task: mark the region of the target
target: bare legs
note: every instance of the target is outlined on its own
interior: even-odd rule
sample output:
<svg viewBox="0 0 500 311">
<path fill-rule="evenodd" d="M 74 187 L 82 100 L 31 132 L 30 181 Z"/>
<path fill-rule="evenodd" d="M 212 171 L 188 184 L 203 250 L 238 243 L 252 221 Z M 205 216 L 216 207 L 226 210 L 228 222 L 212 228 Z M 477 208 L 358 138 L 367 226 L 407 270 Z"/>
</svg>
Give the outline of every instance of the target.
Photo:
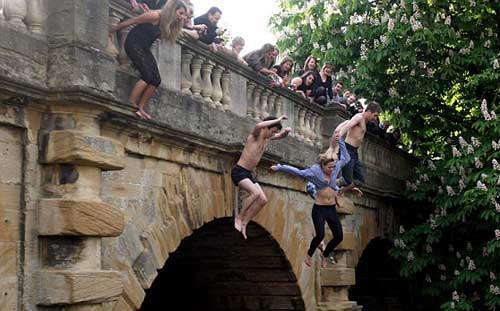
<svg viewBox="0 0 500 311">
<path fill-rule="evenodd" d="M 257 183 L 253 183 L 250 179 L 245 179 L 239 182 L 239 186 L 250 194 L 243 200 L 243 206 L 240 214 L 235 217 L 235 228 L 242 233 L 245 239 L 247 239 L 246 230 L 247 225 L 258 213 L 264 206 L 267 202 L 267 199 L 261 187 Z"/>
<path fill-rule="evenodd" d="M 135 113 L 140 117 L 151 119 L 151 116 L 144 111 L 144 107 L 146 103 L 147 103 L 154 93 L 156 89 L 156 87 L 152 85 L 148 85 L 145 81 L 139 80 L 134 86 L 129 96 L 129 102 L 138 107 L 138 111 Z"/>
</svg>

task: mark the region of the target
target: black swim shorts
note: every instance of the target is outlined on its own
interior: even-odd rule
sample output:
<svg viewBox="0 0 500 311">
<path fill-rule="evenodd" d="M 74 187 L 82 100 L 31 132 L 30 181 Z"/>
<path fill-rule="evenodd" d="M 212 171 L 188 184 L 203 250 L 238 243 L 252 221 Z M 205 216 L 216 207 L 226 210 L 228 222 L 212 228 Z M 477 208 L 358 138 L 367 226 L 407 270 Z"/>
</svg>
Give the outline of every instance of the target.
<svg viewBox="0 0 500 311">
<path fill-rule="evenodd" d="M 239 165 L 236 165 L 232 168 L 231 173 L 231 177 L 233 182 L 235 186 L 238 186 L 239 182 L 247 178 L 251 180 L 253 183 L 257 183 L 257 181 L 255 177 L 252 173 L 252 172 L 244 168 Z"/>
</svg>

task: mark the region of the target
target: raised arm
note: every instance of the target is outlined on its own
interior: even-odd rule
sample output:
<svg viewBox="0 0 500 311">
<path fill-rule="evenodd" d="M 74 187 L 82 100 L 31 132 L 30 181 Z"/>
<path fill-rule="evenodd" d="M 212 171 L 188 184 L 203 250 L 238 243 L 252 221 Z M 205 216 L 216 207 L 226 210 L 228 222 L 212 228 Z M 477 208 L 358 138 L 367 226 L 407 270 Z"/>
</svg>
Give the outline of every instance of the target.
<svg viewBox="0 0 500 311">
<path fill-rule="evenodd" d="M 282 139 L 288 136 L 289 134 L 292 130 L 290 127 L 288 127 L 284 129 L 285 130 L 281 132 L 277 134 L 275 134 L 272 138 L 271 136 L 270 140 L 275 140 Z"/>
<path fill-rule="evenodd" d="M 273 125 L 279 123 L 283 120 L 287 120 L 288 119 L 287 116 L 283 115 L 282 116 L 276 119 L 272 120 L 264 121 L 257 124 L 256 125 L 252 133 L 255 137 L 257 137 L 262 129 Z"/>
<path fill-rule="evenodd" d="M 159 17 L 159 11 L 150 11 L 135 17 L 131 18 L 118 24 L 118 25 L 114 27 L 109 29 L 110 33 L 118 31 L 121 29 L 134 25 L 145 23 L 150 23 L 154 24 L 158 21 Z"/>
<path fill-rule="evenodd" d="M 292 175 L 303 178 L 307 180 L 310 180 L 313 174 L 312 169 L 313 168 L 309 168 L 302 170 L 301 170 L 293 166 L 277 164 L 270 167 L 271 171 L 280 172 L 284 172 L 289 174 Z"/>
<path fill-rule="evenodd" d="M 335 167 L 330 180 L 333 181 L 332 184 L 334 189 L 338 191 L 340 189 L 336 184 L 336 180 L 339 174 L 342 169 L 351 159 L 351 158 L 346 148 L 346 146 L 343 138 L 341 136 L 338 142 L 339 148 L 340 153 L 339 160 L 336 162 Z"/>
<path fill-rule="evenodd" d="M 348 130 L 355 126 L 359 124 L 363 121 L 363 114 L 361 113 L 359 113 L 357 114 L 349 120 L 340 124 L 335 131 L 337 131 L 338 129 L 340 137 L 342 137 L 346 134 Z"/>
</svg>

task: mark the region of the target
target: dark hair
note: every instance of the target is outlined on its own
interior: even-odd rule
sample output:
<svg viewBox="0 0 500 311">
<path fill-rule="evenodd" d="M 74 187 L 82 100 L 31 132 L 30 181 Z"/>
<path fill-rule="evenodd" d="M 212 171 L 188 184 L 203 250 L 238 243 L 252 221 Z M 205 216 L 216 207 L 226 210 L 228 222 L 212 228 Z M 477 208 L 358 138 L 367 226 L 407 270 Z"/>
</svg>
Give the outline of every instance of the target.
<svg viewBox="0 0 500 311">
<path fill-rule="evenodd" d="M 305 86 L 305 82 L 308 76 L 311 75 L 313 76 L 314 80 L 316 79 L 315 72 L 311 71 L 307 71 L 300 76 L 300 77 L 302 80 L 302 82 Z"/>
<path fill-rule="evenodd" d="M 343 86 L 344 85 L 343 82 L 339 81 L 337 81 L 336 80 L 335 85 L 338 84 L 342 85 Z"/>
<path fill-rule="evenodd" d="M 213 15 L 217 13 L 223 14 L 222 13 L 222 11 L 217 7 L 212 7 L 208 10 L 207 14 Z"/>
<path fill-rule="evenodd" d="M 280 68 L 284 63 L 289 62 L 291 63 L 291 67 L 290 68 L 287 72 L 284 72 L 282 73 L 287 75 L 287 74 L 291 73 L 291 72 L 293 69 L 294 63 L 292 59 L 293 58 L 291 58 L 287 56 L 285 56 L 281 61 L 279 65 L 280 65 Z"/>
<path fill-rule="evenodd" d="M 381 108 L 379 104 L 377 102 L 373 101 L 366 106 L 365 111 L 366 112 L 379 113 L 381 112 Z"/>
<path fill-rule="evenodd" d="M 268 129 L 276 128 L 281 131 L 282 129 L 282 125 L 280 121 L 279 123 L 278 123 L 268 126 Z M 267 117 L 262 120 L 263 121 L 267 121 L 279 119 L 275 116 L 270 115 L 270 116 Z"/>
</svg>

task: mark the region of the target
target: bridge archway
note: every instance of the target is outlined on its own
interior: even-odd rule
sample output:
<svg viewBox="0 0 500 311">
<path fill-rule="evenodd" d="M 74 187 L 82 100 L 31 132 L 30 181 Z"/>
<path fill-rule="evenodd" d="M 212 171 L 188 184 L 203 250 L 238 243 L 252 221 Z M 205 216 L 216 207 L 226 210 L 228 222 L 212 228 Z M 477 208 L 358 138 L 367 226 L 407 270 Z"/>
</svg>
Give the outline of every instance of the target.
<svg viewBox="0 0 500 311">
<path fill-rule="evenodd" d="M 146 291 L 146 297 L 141 307 L 142 311 L 157 310 L 160 305 L 168 305 L 170 310 L 306 310 L 296 277 L 289 262 L 277 241 L 261 226 L 252 222 L 248 228 L 249 238 L 246 242 L 233 227 L 232 218 L 221 218 L 213 221 L 194 231 L 192 235 L 184 239 L 175 252 L 171 254 L 165 265 L 160 271 L 151 288 Z"/>
</svg>

